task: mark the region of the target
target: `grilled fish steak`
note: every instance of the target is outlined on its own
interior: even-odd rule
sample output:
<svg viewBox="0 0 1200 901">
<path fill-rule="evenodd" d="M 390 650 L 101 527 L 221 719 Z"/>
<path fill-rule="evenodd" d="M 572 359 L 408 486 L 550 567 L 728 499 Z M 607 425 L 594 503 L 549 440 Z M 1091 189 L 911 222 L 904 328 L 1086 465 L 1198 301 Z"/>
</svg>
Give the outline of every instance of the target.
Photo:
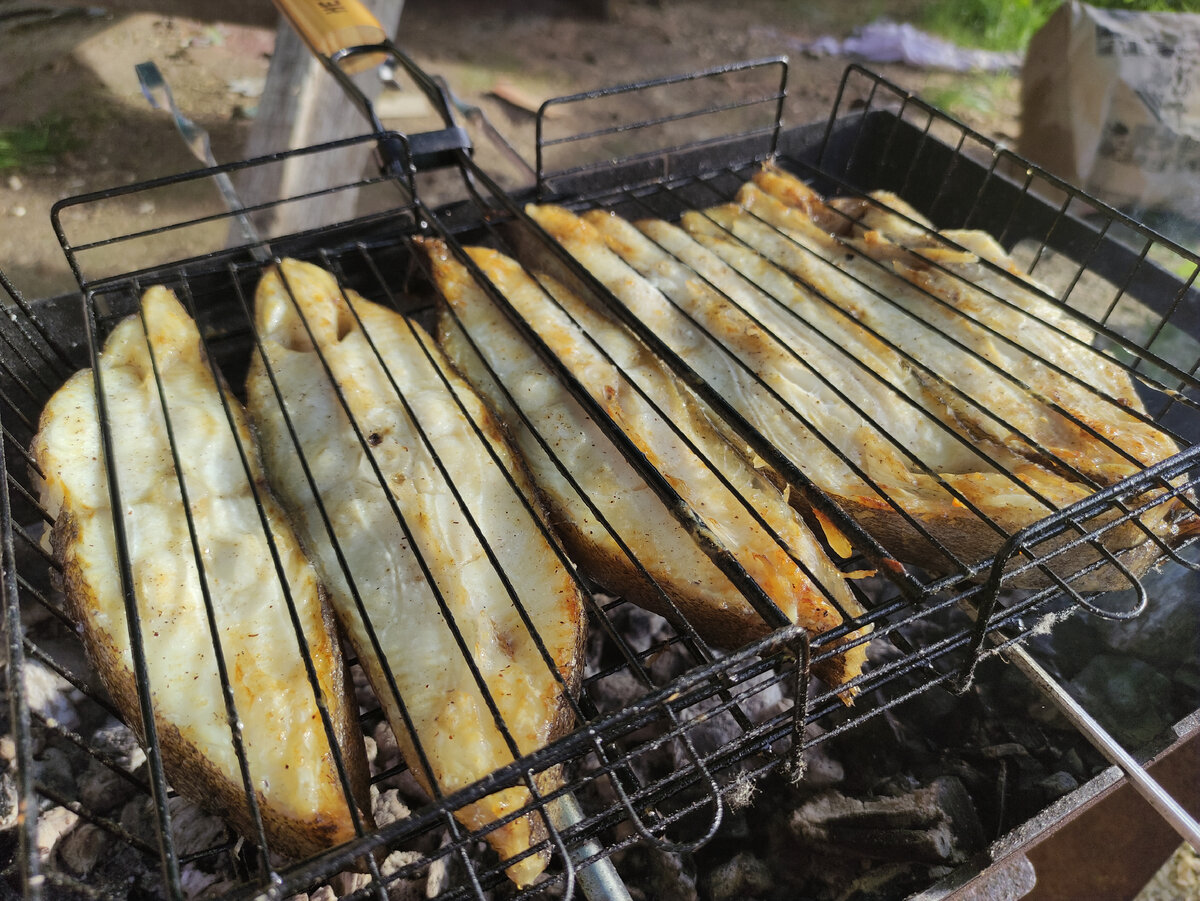
<svg viewBox="0 0 1200 901">
<path fill-rule="evenodd" d="M 1022 454 L 1050 465 L 1063 465 L 1076 475 L 1105 486 L 1179 452 L 1176 442 L 1148 421 L 1128 373 L 1089 345 L 1093 337 L 1081 324 L 1035 294 L 1036 284 L 1008 278 L 980 258 L 1017 275 L 1018 269 L 991 237 L 976 231 L 928 232 L 918 241 L 900 215 L 878 213 L 866 219 L 879 226 L 850 241 L 836 239 L 819 228 L 806 211 L 817 202 L 807 197 L 805 207 L 793 206 L 801 192 L 813 193 L 800 180 L 772 168 L 759 173 L 737 196 L 743 211 L 733 228 L 756 232 L 755 246 L 801 278 L 836 266 L 869 292 L 889 298 L 893 303 L 856 304 L 853 314 L 870 317 L 876 328 L 928 364 L 946 367 L 944 375 L 971 396 L 971 403 L 957 406 L 958 415 L 981 424 L 980 406 L 1003 411 L 1003 431 L 995 422 L 984 428 Z M 791 252 L 762 232 L 766 226 L 778 227 L 777 236 L 792 246 Z M 916 329 L 924 344 L 910 339 Z M 946 244 L 949 236 L 964 250 Z M 849 288 L 833 296 L 851 295 Z"/>
<path fill-rule="evenodd" d="M 369 828 L 368 776 L 361 730 L 324 590 L 269 489 L 244 409 L 214 377 L 194 323 L 170 291 L 154 286 L 142 296 L 141 311 L 118 324 L 104 344 L 100 367 L 138 618 L 164 771 L 173 787 L 258 841 L 227 714 L 216 654 L 219 642 L 239 722 L 248 772 L 270 850 L 291 856 L 310 855 L 356 836 L 350 803 L 360 805 L 359 819 Z M 48 540 L 59 565 L 69 613 L 78 624 L 89 657 L 124 718 L 144 737 L 126 613 L 92 369 L 74 374 L 48 401 L 31 448 L 42 506 L 55 518 Z M 347 798 L 301 653 L 306 645 L 356 802 Z M 210 631 L 206 606 L 210 601 L 217 634 Z"/>
<path fill-rule="evenodd" d="M 932 232 L 923 218 L 896 197 L 882 192 L 870 199 L 871 209 L 856 221 L 857 237 L 839 240 L 822 227 L 834 213 L 803 181 L 768 166 L 738 193 L 741 212 L 731 217 L 727 208 L 710 212 L 699 229 L 708 233 L 719 220 L 738 241 L 744 241 L 903 350 L 942 383 L 928 385 L 954 413 L 954 420 L 965 434 L 1003 444 L 1008 450 L 1093 490 L 1112 485 L 1178 453 L 1177 443 L 1149 419 L 1128 371 L 1089 345 L 1095 335 L 1082 323 L 1037 294 L 1043 289 L 1022 273 L 992 237 L 977 231 Z M 1155 488 L 1129 503 L 1151 507 L 1133 521 L 1107 530 L 1103 542 L 1110 550 L 1123 550 L 1122 562 L 1137 575 L 1160 553 L 1159 540 L 1172 545 L 1197 526 L 1187 502 L 1176 498 L 1154 505 Z M 1128 577 L 1106 567 L 1084 582 L 1099 587 L 1124 587 Z M 842 287 L 831 287 L 834 268 L 845 274 Z M 1080 566 L 1092 552 L 1062 560 Z M 880 203 L 895 204 L 899 212 L 890 211 Z"/>
<path fill-rule="evenodd" d="M 439 288 L 448 304 L 439 321 L 439 337 L 451 358 L 499 413 L 523 451 L 572 556 L 601 584 L 642 606 L 671 617 L 680 611 L 711 644 L 733 649 L 766 634 L 771 628 L 706 554 L 621 453 L 585 413 L 494 301 L 440 242 L 425 242 Z M 863 613 L 845 580 L 782 493 L 713 427 L 699 400 L 651 353 L 548 276 L 536 280 L 511 258 L 487 248 L 467 248 L 472 260 L 678 493 L 700 521 L 708 539 L 731 554 L 790 620 L 817 635 L 842 625 L 844 616 Z M 813 665 L 830 685 L 841 686 L 862 672 L 866 645 L 860 642 Z M 867 629 L 851 634 L 850 639 L 865 637 Z"/>
<path fill-rule="evenodd" d="M 256 293 L 256 325 L 263 353 L 253 358 L 247 382 L 248 404 L 264 445 L 268 472 L 329 584 L 334 606 L 373 685 L 412 772 L 431 795 L 449 794 L 548 744 L 573 725 L 569 694 L 578 688 L 585 625 L 582 595 L 541 528 L 530 485 L 494 419 L 424 331 L 398 314 L 340 288 L 331 274 L 310 264 L 287 260 L 263 276 Z M 456 816 L 472 830 L 491 826 L 531 801 L 529 789 L 518 784 L 457 809 Z M 489 831 L 485 837 L 505 861 L 526 852 L 544 834 L 541 814 L 529 812 Z M 526 886 L 545 868 L 549 853 L 535 852 L 507 867 L 509 877 Z M 549 791 L 561 782 L 556 768 L 535 777 L 540 791 Z"/>
<path fill-rule="evenodd" d="M 553 206 L 530 206 L 531 216 L 797 465 L 813 481 L 835 498 L 896 556 L 941 571 L 964 571 L 995 553 L 1011 533 L 1095 492 L 1096 482 L 1067 477 L 1018 441 L 996 440 L 981 424 L 996 424 L 985 415 L 964 429 L 962 395 L 951 379 L 960 373 L 916 366 L 898 343 L 863 324 L 863 292 L 858 289 L 859 306 L 840 309 L 746 244 L 754 234 L 735 235 L 726 228 L 750 219 L 747 234 L 764 224 L 739 208 L 727 207 L 684 215 L 693 234 L 656 219 L 633 224 L 598 210 L 580 217 Z M 1106 532 L 1105 545 L 1149 562 L 1156 552 L 1141 525 L 1129 524 Z M 1107 567 L 1075 583 L 1086 591 L 1129 584 L 1124 574 Z M 1098 552 L 1087 547 L 1055 558 L 1053 568 L 1069 575 L 1095 560 Z M 822 263 L 822 282 L 837 299 L 854 283 Z M 1013 577 L 1009 584 L 1044 584 L 1040 571 Z M 1101 464 L 1130 463 L 1118 455 L 1105 454 Z M 1036 408 L 1036 398 L 1026 393 L 1022 399 Z"/>
</svg>

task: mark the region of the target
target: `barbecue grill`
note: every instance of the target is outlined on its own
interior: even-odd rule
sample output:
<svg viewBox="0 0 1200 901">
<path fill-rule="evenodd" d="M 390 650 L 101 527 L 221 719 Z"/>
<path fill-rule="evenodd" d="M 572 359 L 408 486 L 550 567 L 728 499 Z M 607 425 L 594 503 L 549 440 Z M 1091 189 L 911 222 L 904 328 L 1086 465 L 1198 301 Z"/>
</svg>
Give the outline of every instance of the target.
<svg viewBox="0 0 1200 901">
<path fill-rule="evenodd" d="M 28 895 L 87 897 L 104 894 L 38 854 L 38 810 L 63 807 L 102 834 L 112 857 L 136 858 L 159 881 L 139 886 L 148 896 L 187 897 L 198 869 L 222 873 L 229 897 L 287 897 L 334 880 L 353 897 L 385 898 L 420 879 L 437 897 L 558 896 L 581 889 L 600 898 L 616 892 L 610 863 L 638 844 L 678 852 L 698 851 L 718 834 L 729 805 L 753 782 L 784 767 L 801 776 L 807 751 L 934 689 L 964 690 L 982 667 L 1074 614 L 1132 620 L 1155 600 L 1104 535 L 1172 502 L 1192 511 L 1200 408 L 1197 256 L 1010 153 L 865 69 L 849 67 L 828 123 L 784 129 L 787 61 L 766 60 L 550 101 L 539 118 L 535 185 L 506 191 L 472 157 L 445 91 L 387 44 L 450 119 L 446 131 L 409 136 L 387 132 L 73 198 L 58 204 L 52 215 L 82 294 L 29 304 L 6 280 L 11 314 L 0 321 L 4 437 L 3 580 L 10 689 L 47 670 L 66 682 L 82 712 L 74 723 L 31 709 L 26 691 L 9 690 L 18 772 L 19 842 L 10 871 Z M 589 582 L 589 663 L 568 734 L 466 789 L 434 799 L 307 861 L 286 860 L 217 826 L 201 838 L 179 838 L 186 807 L 168 784 L 152 739 L 142 767 L 135 751 L 94 739 L 117 712 L 89 670 L 51 574 L 56 566 L 40 542 L 49 522 L 30 483 L 28 449 L 42 405 L 73 370 L 96 363 L 102 341 L 152 284 L 172 287 L 200 326 L 208 356 L 232 386 L 241 385 L 255 347 L 250 298 L 264 269 L 283 256 L 310 260 L 335 274 L 342 285 L 427 323 L 439 297 L 412 236 L 440 236 L 455 251 L 479 243 L 514 252 L 522 240 L 548 241 L 521 211 L 530 200 L 667 218 L 724 202 L 769 158 L 829 195 L 862 197 L 875 188 L 894 191 L 940 227 L 983 229 L 1027 262 L 1029 271 L 1053 287 L 1044 299 L 1094 332 L 1098 349 L 1131 375 L 1152 421 L 1173 437 L 1183 451 L 1010 535 L 988 560 L 967 559 L 954 546 L 937 546 L 951 565 L 937 574 L 903 563 L 811 482 L 657 336 L 627 314 L 583 267 L 547 243 L 574 287 L 622 321 L 728 422 L 741 439 L 848 536 L 856 551 L 845 568 L 873 572 L 853 587 L 866 612 L 827 634 L 811 637 L 787 620 L 736 562 L 706 548 L 763 618 L 765 637 L 735 649 L 714 650 L 684 616 L 653 618 Z M 165 192 L 355 145 L 378 147 L 383 174 L 312 187 L 303 194 L 114 236 L 88 234 L 89 210 Z M 543 882 L 518 892 L 504 877 L 506 866 L 453 813 L 472 801 L 517 784 L 528 787 L 553 860 Z M 864 624 L 876 650 L 849 709 L 833 688 L 810 680 L 811 667 Z M 559 136 L 550 112 L 559 105 L 596 106 L 619 116 L 629 91 L 663 94 L 664 116 Z M 270 233 L 271 212 L 340 191 L 359 192 L 361 217 L 286 235 Z M 81 797 L 40 773 L 33 757 L 48 746 L 70 749 L 110 776 L 108 795 Z M 405 765 L 386 753 L 388 731 L 378 704 L 363 688 L 361 722 L 378 749 L 371 780 L 382 794 L 406 783 Z M 571 390 L 687 527 L 689 512 L 582 388 Z M 1145 528 L 1155 556 L 1168 566 L 1194 568 L 1186 539 L 1168 540 Z M 155 249 L 183 234 L 199 252 L 183 260 L 157 260 Z M 1087 577 L 1105 568 L 1119 572 L 1123 591 L 1096 592 Z M 567 774 L 562 788 L 542 794 L 535 776 L 561 764 Z M 676 105 L 677 89 L 699 86 L 705 101 L 697 110 Z M 136 801 L 151 812 L 145 823 L 131 823 L 121 812 Z M 546 368 L 571 387 L 571 375 L 545 351 Z M 1030 572 L 1041 576 L 1039 587 L 1014 587 Z M 247 217 L 260 238 L 242 240 Z M 134 659 L 144 686 L 146 661 Z M 663 771 L 664 749 L 676 765 Z"/>
</svg>

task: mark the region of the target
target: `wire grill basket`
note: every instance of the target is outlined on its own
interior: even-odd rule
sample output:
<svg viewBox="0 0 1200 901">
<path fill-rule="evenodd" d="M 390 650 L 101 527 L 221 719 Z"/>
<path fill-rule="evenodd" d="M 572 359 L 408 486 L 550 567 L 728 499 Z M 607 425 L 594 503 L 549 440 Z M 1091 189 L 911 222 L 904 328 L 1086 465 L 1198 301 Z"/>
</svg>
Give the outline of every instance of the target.
<svg viewBox="0 0 1200 901">
<path fill-rule="evenodd" d="M 343 874 L 353 896 L 384 898 L 408 879 L 424 879 L 443 897 L 559 895 L 622 849 L 642 841 L 673 849 L 701 847 L 719 829 L 727 792 L 804 754 L 807 744 L 847 731 L 930 687 L 965 685 L 979 662 L 1022 640 L 1050 619 L 1082 609 L 1115 619 L 1137 616 L 1149 602 L 1135 569 L 1105 544 L 1105 534 L 1122 526 L 1142 530 L 1153 557 L 1185 565 L 1186 534 L 1165 536 L 1140 524 L 1165 504 L 1193 515 L 1195 437 L 1200 436 L 1195 256 L 990 142 L 865 70 L 849 68 L 828 124 L 782 129 L 787 64 L 774 60 L 631 87 L 642 92 L 710 84 L 702 108 L 565 136 L 552 135 L 552 119 L 539 119 L 538 183 L 524 192 L 505 192 L 462 151 L 455 156 L 456 196 L 429 207 L 416 180 L 391 176 L 312 188 L 289 204 L 344 190 L 385 192 L 369 214 L 346 223 L 318 223 L 301 235 L 270 235 L 254 246 L 225 246 L 233 217 L 216 211 L 122 236 L 84 235 L 88 210 L 327 150 L 316 148 L 64 201 L 55 210 L 56 225 L 83 294 L 30 305 L 5 281 L 11 316 L 0 321 L 4 489 L 0 492 L 10 696 L 20 782 L 14 789 L 24 815 L 10 872 L 31 892 L 101 895 L 37 853 L 37 809 L 61 806 L 102 832 L 117 853 L 138 858 L 148 894 L 185 897 L 194 866 L 221 875 L 232 897 L 287 897 Z M 73 370 L 95 364 L 101 343 L 151 284 L 172 287 L 199 326 L 207 356 L 232 386 L 240 386 L 256 346 L 250 299 L 263 271 L 283 256 L 316 262 L 349 290 L 429 324 L 439 295 L 413 236 L 443 238 L 457 256 L 465 245 L 482 244 L 519 254 L 522 242 L 537 241 L 575 287 L 628 326 L 752 449 L 848 536 L 857 551 L 845 568 L 875 573 L 852 587 L 865 612 L 828 634 L 811 638 L 755 595 L 753 580 L 735 563 L 712 556 L 764 617 L 763 637 L 736 649 L 713 650 L 685 617 L 654 618 L 588 582 L 589 659 L 567 734 L 473 785 L 358 833 L 351 842 L 303 861 L 285 861 L 219 827 L 204 840 L 177 837 L 187 804 L 170 788 L 153 740 L 145 767 L 128 746 L 97 741 L 118 714 L 85 661 L 52 574 L 56 564 L 41 542 L 50 522 L 30 481 L 29 447 L 42 406 Z M 846 513 L 663 340 L 620 306 L 595 276 L 547 240 L 521 209 L 529 199 L 668 219 L 728 201 L 769 157 L 825 194 L 870 202 L 867 191 L 892 190 L 941 228 L 981 229 L 995 236 L 1049 290 L 1040 299 L 1094 334 L 1093 350 L 1130 377 L 1146 408 L 1144 419 L 1171 435 L 1181 451 L 1014 532 L 1004 533 L 994 554 L 976 560 L 941 542 L 937 548 L 950 565 L 931 570 L 897 562 L 892 550 Z M 552 858 L 546 881 L 520 892 L 506 882 L 506 866 L 454 814 L 478 799 L 517 784 L 528 786 Z M 874 653 L 849 710 L 834 689 L 809 681 L 810 667 L 835 653 L 836 641 L 869 624 Z M 111 775 L 113 798 L 81 798 L 37 772 L 33 753 L 51 745 Z M 66 686 L 82 712 L 66 719 L 30 706 L 29 692 L 11 689 L 48 674 Z M 207 253 L 163 264 L 153 246 L 179 234 L 205 236 Z M 379 794 L 405 784 L 407 766 L 379 751 L 370 777 Z M 390 734 L 378 703 L 363 691 L 360 723 L 381 750 Z M 664 147 L 662 131 L 714 118 L 721 130 Z M 631 445 L 577 383 L 572 394 L 626 452 Z M 606 103 L 621 109 L 622 89 L 563 98 L 552 105 Z M 138 826 L 124 821 L 115 798 L 142 803 L 151 814 Z M 1096 591 L 1087 576 L 1115 569 L 1119 591 Z M 543 794 L 537 775 L 563 765 L 563 785 Z M 132 245 L 149 248 L 132 266 L 104 259 Z M 544 363 L 564 383 L 573 377 L 543 348 Z M 1088 548 L 1087 563 L 1065 570 L 1060 561 Z M 371 135 L 399 154 L 404 137 Z M 1041 575 L 1038 587 L 1016 588 L 1028 572 Z M 663 503 L 679 505 L 668 487 L 658 486 Z M 262 220 L 275 203 L 244 211 Z M 818 721 L 827 727 L 818 738 L 803 727 Z M 629 455 L 652 484 L 653 469 Z M 662 771 L 664 748 L 675 766 Z"/>
</svg>

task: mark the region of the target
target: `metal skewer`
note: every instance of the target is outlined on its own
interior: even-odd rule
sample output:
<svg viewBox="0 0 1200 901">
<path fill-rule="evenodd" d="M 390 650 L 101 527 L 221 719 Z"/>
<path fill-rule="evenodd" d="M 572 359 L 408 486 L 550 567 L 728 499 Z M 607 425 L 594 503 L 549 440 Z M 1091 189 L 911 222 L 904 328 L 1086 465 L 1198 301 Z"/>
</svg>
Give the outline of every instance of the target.
<svg viewBox="0 0 1200 901">
<path fill-rule="evenodd" d="M 1195 850 L 1200 850 L 1200 825 L 1106 730 L 1039 664 L 1021 647 L 1015 645 L 1004 650 L 1003 655 L 1019 668 L 1051 701 L 1058 709 L 1090 742 L 1109 761 L 1123 771 L 1135 789 L 1176 831 Z"/>
<path fill-rule="evenodd" d="M 178 107 L 171 91 L 155 62 L 149 61 L 136 64 L 135 68 L 143 94 L 154 109 L 161 109 L 170 113 L 179 132 L 193 155 L 208 167 L 215 168 L 218 164 L 212 152 L 210 138 L 206 130 L 187 117 Z M 237 221 L 243 238 L 248 242 L 252 256 L 260 262 L 269 260 L 269 253 L 263 246 L 257 230 L 249 218 L 234 186 L 227 173 L 219 172 L 212 175 L 226 205 Z"/>
<path fill-rule="evenodd" d="M 576 870 L 576 880 L 585 897 L 590 901 L 631 901 L 631 896 L 610 858 L 606 856 L 597 858 L 594 862 Z M 556 829 L 562 830 L 583 821 L 583 812 L 574 794 L 568 793 L 556 799 L 546 807 Z M 590 840 L 570 851 L 572 862 L 576 864 L 598 854 L 602 849 L 596 840 Z"/>
</svg>

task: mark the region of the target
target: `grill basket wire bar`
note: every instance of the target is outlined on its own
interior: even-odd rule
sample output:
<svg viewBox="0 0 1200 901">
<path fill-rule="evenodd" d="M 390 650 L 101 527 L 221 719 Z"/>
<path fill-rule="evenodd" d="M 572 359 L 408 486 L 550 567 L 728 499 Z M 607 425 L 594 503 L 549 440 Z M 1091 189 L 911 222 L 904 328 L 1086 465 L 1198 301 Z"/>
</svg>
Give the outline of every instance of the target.
<svg viewBox="0 0 1200 901">
<path fill-rule="evenodd" d="M 161 239 L 176 233 L 195 234 L 201 225 L 230 221 L 230 210 L 198 214 L 128 233 L 89 239 L 77 234 L 84 226 L 71 218 L 77 207 L 89 208 L 133 195 L 151 194 L 254 169 L 336 152 L 370 143 L 389 143 L 403 150 L 411 162 L 414 153 L 407 136 L 388 130 L 270 154 L 259 158 L 224 163 L 212 168 L 187 171 L 129 184 L 63 198 L 51 206 L 51 221 L 60 246 L 81 289 L 96 289 L 162 270 L 165 261 L 159 260 L 157 266 L 106 273 L 86 271 L 87 254 L 133 245 L 143 239 Z M 411 198 L 416 194 L 415 171 L 411 163 L 393 171 L 303 190 L 287 196 L 244 205 L 241 210 L 246 215 L 267 214 L 287 206 L 312 201 L 343 192 L 380 188 L 399 191 L 400 206 L 384 213 L 364 214 L 356 223 L 393 219 L 411 209 Z M 273 244 L 271 237 L 260 237 L 256 244 L 240 245 L 226 241 L 204 253 L 197 253 L 190 261 L 211 260 L 217 262 L 230 257 L 271 251 Z M 291 240 L 325 236 L 342 224 L 325 222 L 287 237 Z"/>
<path fill-rule="evenodd" d="M 0 466 L 4 467 L 6 477 L 0 487 L 0 577 L 3 585 L 5 652 L 5 689 L 8 695 L 10 725 L 18 761 L 33 761 L 33 743 L 31 725 L 31 709 L 25 687 L 26 663 L 18 584 L 12 510 L 9 487 L 7 453 L 4 442 L 0 440 Z M 18 838 L 17 859 L 18 872 L 23 885 L 40 886 L 43 880 L 37 846 L 37 821 L 33 766 L 17 767 L 16 779 L 17 829 Z M 8 291 L 9 284 L 5 278 L 4 287 Z"/>
<path fill-rule="evenodd" d="M 714 67 L 693 73 L 649 80 L 632 85 L 609 87 L 546 100 L 539 108 L 535 123 L 535 171 L 538 197 L 544 197 L 549 188 L 545 156 L 545 148 L 569 145 L 580 145 L 602 138 L 648 130 L 659 126 L 736 110 L 774 104 L 773 121 L 733 134 L 722 132 L 719 137 L 693 142 L 691 148 L 723 143 L 738 138 L 768 138 L 763 157 L 775 155 L 783 120 L 783 107 L 787 94 L 788 62 L 786 57 L 780 56 Z M 563 137 L 546 137 L 546 124 L 555 107 L 612 98 L 633 91 L 646 91 L 708 79 L 715 80 L 725 76 L 772 67 L 779 68 L 778 88 L 768 94 L 673 112 L 654 118 L 628 122 Z M 554 175 L 575 175 L 601 171 L 612 162 L 608 159 L 574 166 L 566 170 L 555 171 Z M 657 147 L 643 154 L 626 154 L 623 162 L 661 161 L 664 148 Z"/>
</svg>

